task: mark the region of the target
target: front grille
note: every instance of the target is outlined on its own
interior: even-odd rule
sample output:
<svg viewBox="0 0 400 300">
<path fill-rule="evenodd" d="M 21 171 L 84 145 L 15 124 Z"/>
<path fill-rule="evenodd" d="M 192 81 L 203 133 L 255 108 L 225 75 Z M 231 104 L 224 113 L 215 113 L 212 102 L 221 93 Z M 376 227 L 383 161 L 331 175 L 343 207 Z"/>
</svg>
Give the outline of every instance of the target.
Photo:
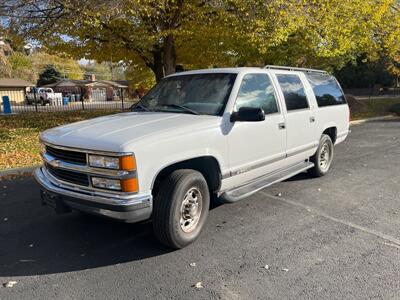
<svg viewBox="0 0 400 300">
<path fill-rule="evenodd" d="M 49 146 L 46 145 L 46 152 L 50 155 L 57 159 L 67 162 L 81 164 L 86 164 L 86 153 L 61 149 L 56 148 Z"/>
<path fill-rule="evenodd" d="M 55 168 L 48 164 L 46 164 L 46 167 L 50 174 L 59 179 L 67 182 L 76 184 L 84 186 L 89 186 L 89 180 L 88 175 L 72 171 L 61 169 Z"/>
</svg>

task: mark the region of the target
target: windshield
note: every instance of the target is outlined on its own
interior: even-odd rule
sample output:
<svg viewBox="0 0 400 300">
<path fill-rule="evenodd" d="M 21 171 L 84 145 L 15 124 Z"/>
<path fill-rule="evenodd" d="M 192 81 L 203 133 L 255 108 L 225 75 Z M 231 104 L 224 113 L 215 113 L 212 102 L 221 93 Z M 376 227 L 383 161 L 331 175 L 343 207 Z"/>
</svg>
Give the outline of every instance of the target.
<svg viewBox="0 0 400 300">
<path fill-rule="evenodd" d="M 139 109 L 147 111 L 163 111 L 195 114 L 222 115 L 224 109 L 236 77 L 236 74 L 228 73 L 210 73 L 206 74 L 181 75 L 165 78 L 146 94 L 138 104 L 133 106 L 134 110 Z"/>
</svg>

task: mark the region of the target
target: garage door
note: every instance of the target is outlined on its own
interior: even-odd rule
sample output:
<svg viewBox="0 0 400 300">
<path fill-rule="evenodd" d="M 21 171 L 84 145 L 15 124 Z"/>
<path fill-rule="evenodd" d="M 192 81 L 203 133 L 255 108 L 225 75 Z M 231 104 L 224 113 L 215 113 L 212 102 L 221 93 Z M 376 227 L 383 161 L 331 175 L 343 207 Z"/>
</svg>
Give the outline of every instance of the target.
<svg viewBox="0 0 400 300">
<path fill-rule="evenodd" d="M 106 89 L 104 88 L 96 88 L 92 90 L 92 97 L 93 101 L 97 102 L 102 101 L 106 101 Z"/>
</svg>

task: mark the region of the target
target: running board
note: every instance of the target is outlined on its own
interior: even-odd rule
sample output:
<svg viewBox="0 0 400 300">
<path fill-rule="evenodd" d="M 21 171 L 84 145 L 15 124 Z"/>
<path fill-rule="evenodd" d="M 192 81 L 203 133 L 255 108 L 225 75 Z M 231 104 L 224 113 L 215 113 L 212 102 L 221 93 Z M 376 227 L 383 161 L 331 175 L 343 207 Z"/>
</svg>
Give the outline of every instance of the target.
<svg viewBox="0 0 400 300">
<path fill-rule="evenodd" d="M 304 161 L 288 168 L 264 175 L 249 182 L 241 186 L 234 188 L 223 193 L 220 197 L 226 202 L 235 202 L 245 198 L 259 191 L 260 190 L 273 184 L 284 180 L 313 167 L 314 163 L 308 161 Z"/>
</svg>

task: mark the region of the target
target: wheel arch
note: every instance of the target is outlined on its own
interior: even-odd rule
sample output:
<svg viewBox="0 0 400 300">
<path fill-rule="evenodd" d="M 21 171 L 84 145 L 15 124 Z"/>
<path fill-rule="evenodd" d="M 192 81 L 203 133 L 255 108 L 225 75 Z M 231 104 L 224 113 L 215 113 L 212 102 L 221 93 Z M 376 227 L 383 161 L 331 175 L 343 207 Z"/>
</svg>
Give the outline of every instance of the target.
<svg viewBox="0 0 400 300">
<path fill-rule="evenodd" d="M 328 135 L 331 139 L 333 144 L 335 144 L 337 137 L 337 127 L 334 125 L 329 125 L 331 126 L 327 126 L 323 131 L 322 134 L 324 134 Z"/>
<path fill-rule="evenodd" d="M 160 182 L 167 176 L 176 170 L 181 169 L 192 169 L 197 171 L 201 173 L 204 177 L 208 185 L 211 192 L 215 192 L 219 190 L 221 185 L 222 178 L 220 165 L 217 159 L 213 156 L 209 155 L 206 155 L 171 163 L 163 167 L 157 172 L 152 181 L 151 185 L 151 189 L 152 193 L 156 192 Z"/>
</svg>

